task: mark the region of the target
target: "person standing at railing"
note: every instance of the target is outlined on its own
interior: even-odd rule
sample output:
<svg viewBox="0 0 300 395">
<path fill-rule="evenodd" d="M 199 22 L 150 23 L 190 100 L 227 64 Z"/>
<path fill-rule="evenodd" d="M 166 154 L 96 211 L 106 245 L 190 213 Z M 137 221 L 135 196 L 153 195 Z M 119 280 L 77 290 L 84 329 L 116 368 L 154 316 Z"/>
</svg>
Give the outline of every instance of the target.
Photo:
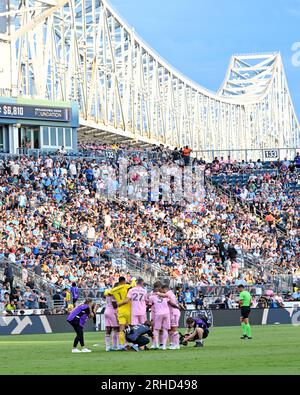
<svg viewBox="0 0 300 395">
<path fill-rule="evenodd" d="M 184 165 L 187 166 L 190 164 L 190 156 L 192 149 L 187 146 L 185 146 L 182 152 L 183 157 L 184 161 Z"/>
<path fill-rule="evenodd" d="M 74 308 L 78 299 L 79 293 L 79 291 L 78 287 L 77 287 L 75 282 L 73 282 L 71 288 L 70 288 L 72 299 L 72 303 L 74 306 Z"/>
<path fill-rule="evenodd" d="M 270 231 L 272 228 L 273 226 L 274 228 L 275 223 L 275 219 L 271 212 L 268 212 L 267 216 L 265 218 L 266 222 L 268 223 Z"/>
<path fill-rule="evenodd" d="M 62 297 L 63 295 L 66 310 L 67 310 L 71 302 L 71 293 L 69 289 L 68 288 L 64 288 L 63 290 Z"/>
<path fill-rule="evenodd" d="M 6 261 L 4 272 L 4 281 L 3 285 L 5 286 L 8 282 L 10 286 L 10 291 L 12 294 L 13 288 L 13 284 L 14 278 L 13 269 L 8 261 L 7 263 Z"/>
</svg>

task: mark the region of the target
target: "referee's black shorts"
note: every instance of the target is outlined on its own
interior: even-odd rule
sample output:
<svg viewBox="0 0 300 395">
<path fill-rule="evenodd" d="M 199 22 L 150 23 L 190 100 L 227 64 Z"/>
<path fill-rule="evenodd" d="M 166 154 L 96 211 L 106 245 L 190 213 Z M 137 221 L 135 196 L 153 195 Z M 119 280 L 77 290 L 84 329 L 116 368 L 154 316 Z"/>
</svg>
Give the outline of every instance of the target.
<svg viewBox="0 0 300 395">
<path fill-rule="evenodd" d="M 250 313 L 250 306 L 242 306 L 241 309 L 241 317 L 244 318 L 248 318 Z"/>
</svg>

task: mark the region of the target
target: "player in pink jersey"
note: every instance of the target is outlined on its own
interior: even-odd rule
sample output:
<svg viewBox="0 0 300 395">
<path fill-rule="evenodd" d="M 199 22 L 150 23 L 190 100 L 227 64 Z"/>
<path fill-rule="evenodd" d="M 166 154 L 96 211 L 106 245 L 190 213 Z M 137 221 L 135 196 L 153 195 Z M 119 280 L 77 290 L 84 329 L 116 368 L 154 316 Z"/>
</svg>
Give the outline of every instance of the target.
<svg viewBox="0 0 300 395">
<path fill-rule="evenodd" d="M 148 304 L 150 307 L 149 300 L 150 296 L 154 295 L 154 294 L 160 290 L 162 285 L 160 281 L 156 281 L 153 285 L 153 289 L 148 296 Z M 155 307 L 153 304 L 151 307 L 151 321 L 154 322 L 155 320 Z"/>
<path fill-rule="evenodd" d="M 155 308 L 155 317 L 153 334 L 154 336 L 153 349 L 158 349 L 159 347 L 158 340 L 159 342 L 159 331 L 162 330 L 162 345 L 161 349 L 166 351 L 166 345 L 168 337 L 168 332 L 170 329 L 170 318 L 169 303 L 175 307 L 175 305 L 170 301 L 169 297 L 164 294 L 163 296 L 159 296 L 156 292 L 153 295 L 149 297 L 149 304 Z M 162 293 L 162 289 L 158 290 Z"/>
<path fill-rule="evenodd" d="M 162 287 L 162 291 L 169 299 L 173 304 L 172 306 L 169 302 L 170 322 L 171 328 L 169 332 L 170 345 L 169 349 L 174 350 L 180 349 L 180 344 L 179 346 L 180 339 L 178 331 L 179 326 L 180 314 L 180 307 L 176 297 L 173 291 L 169 289 L 167 285 L 163 285 Z"/>
<path fill-rule="evenodd" d="M 144 324 L 147 319 L 146 312 L 147 303 L 148 297 L 147 291 L 144 287 L 144 280 L 140 278 L 137 281 L 136 286 L 130 289 L 124 301 L 119 304 L 119 306 L 129 303 L 131 300 L 131 325 L 135 325 Z"/>
<path fill-rule="evenodd" d="M 106 351 L 115 351 L 118 349 L 119 343 L 119 328 L 117 310 L 113 305 L 113 302 L 116 302 L 114 297 L 112 296 L 107 295 L 106 298 L 106 306 L 104 314 L 105 322 L 106 333 L 105 338 Z M 112 347 L 110 347 L 110 342 L 112 336 Z"/>
</svg>

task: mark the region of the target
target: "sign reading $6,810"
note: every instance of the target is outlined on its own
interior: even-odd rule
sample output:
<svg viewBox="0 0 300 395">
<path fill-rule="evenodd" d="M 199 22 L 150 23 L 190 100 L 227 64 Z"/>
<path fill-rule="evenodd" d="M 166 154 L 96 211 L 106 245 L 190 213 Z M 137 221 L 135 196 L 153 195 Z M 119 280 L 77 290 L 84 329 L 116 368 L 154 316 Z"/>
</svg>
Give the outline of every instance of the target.
<svg viewBox="0 0 300 395">
<path fill-rule="evenodd" d="M 50 107 L 25 105 L 5 104 L 0 104 L 0 118 L 15 118 L 26 119 L 45 120 L 56 121 L 69 122 L 71 113 L 71 108 Z"/>
</svg>

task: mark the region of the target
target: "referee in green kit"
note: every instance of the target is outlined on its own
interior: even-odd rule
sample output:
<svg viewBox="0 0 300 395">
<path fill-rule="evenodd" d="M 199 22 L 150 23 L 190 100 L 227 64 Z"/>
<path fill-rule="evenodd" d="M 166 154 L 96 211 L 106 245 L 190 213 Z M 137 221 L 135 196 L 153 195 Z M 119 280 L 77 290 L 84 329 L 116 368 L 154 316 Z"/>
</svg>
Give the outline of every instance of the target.
<svg viewBox="0 0 300 395">
<path fill-rule="evenodd" d="M 249 322 L 249 316 L 250 312 L 251 300 L 252 299 L 251 294 L 247 291 L 244 290 L 244 286 L 239 284 L 238 288 L 240 292 L 239 299 L 239 304 L 241 308 L 241 316 L 240 320 L 243 331 L 243 336 L 240 338 L 244 340 L 248 339 L 252 339 L 251 332 L 251 328 Z"/>
</svg>

